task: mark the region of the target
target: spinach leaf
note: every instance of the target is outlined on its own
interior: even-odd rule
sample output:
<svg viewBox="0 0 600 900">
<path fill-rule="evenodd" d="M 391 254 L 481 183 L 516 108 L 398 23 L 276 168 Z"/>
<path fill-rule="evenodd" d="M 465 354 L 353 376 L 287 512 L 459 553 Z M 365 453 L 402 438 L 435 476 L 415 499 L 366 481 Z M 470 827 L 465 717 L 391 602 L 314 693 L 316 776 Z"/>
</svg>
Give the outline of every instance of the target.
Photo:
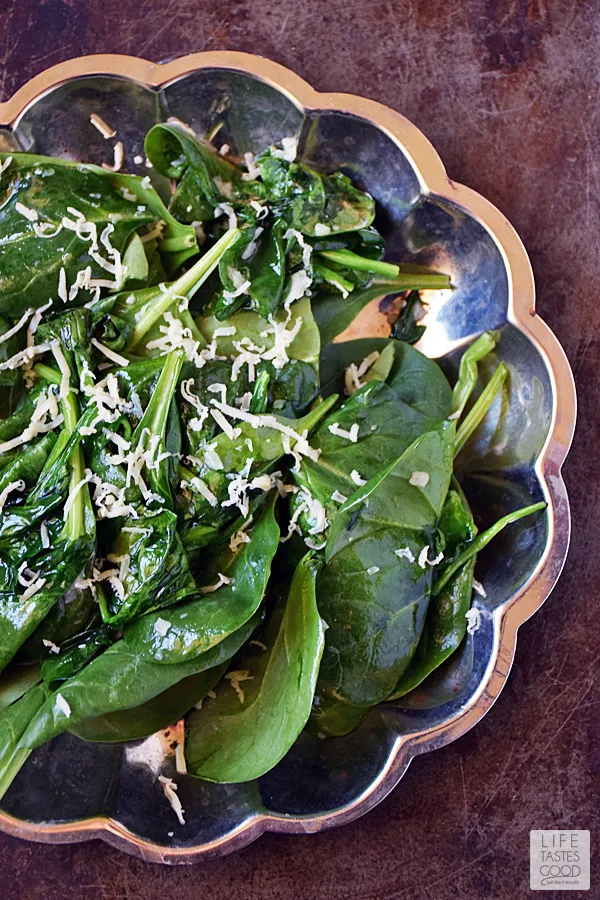
<svg viewBox="0 0 600 900">
<path fill-rule="evenodd" d="M 30 754 L 30 750 L 21 746 L 20 741 L 30 723 L 44 703 L 46 692 L 42 686 L 33 686 L 22 697 L 0 712 L 0 799 L 4 796 L 14 778 Z"/>
<path fill-rule="evenodd" d="M 313 302 L 313 313 L 321 334 L 322 345 L 325 346 L 331 342 L 349 326 L 363 308 L 374 299 L 396 294 L 409 290 L 443 290 L 451 287 L 449 278 L 444 275 L 421 274 L 407 272 L 388 279 L 377 277 L 367 286 L 361 289 L 355 289 L 347 298 L 338 290 L 330 292 L 320 292 Z"/>
<path fill-rule="evenodd" d="M 115 253 L 122 255 L 131 236 L 139 227 L 153 222 L 153 214 L 145 207 L 127 198 L 103 175 L 83 165 L 65 165 L 56 159 L 15 153 L 0 178 L 0 315 L 18 318 L 28 309 L 37 309 L 58 296 L 61 268 L 65 271 L 67 292 L 77 283 L 78 289 L 70 302 L 80 305 L 90 300 L 96 283 L 120 285 Z M 91 287 L 86 289 L 76 278 L 86 267 L 90 267 Z M 102 233 L 115 251 L 108 251 L 100 242 Z M 114 276 L 114 282 L 106 278 L 106 264 Z M 0 153 L 0 161 L 5 162 L 9 154 Z M 86 223 L 85 235 L 78 221 Z M 22 209 L 32 210 L 28 216 L 23 215 Z M 99 256 L 105 261 L 104 266 L 97 262 Z M 97 238 L 93 242 L 92 227 Z M 46 232 L 42 237 L 39 228 Z"/>
<path fill-rule="evenodd" d="M 188 728 L 185 749 L 189 774 L 211 781 L 230 783 L 246 782 L 259 777 L 275 766 L 288 751 L 301 732 L 309 716 L 323 647 L 323 624 L 318 613 L 315 596 L 315 577 L 318 564 L 307 555 L 300 563 L 293 577 L 283 615 L 274 614 L 263 637 L 267 648 L 262 653 L 245 656 L 240 663 L 245 696 L 243 704 L 233 687 L 236 681 L 233 673 L 217 687 L 216 699 L 205 703 L 201 710 L 192 712 L 188 720 Z"/>
<path fill-rule="evenodd" d="M 222 322 L 208 311 L 206 315 L 199 317 L 194 321 L 208 343 L 215 340 L 218 354 L 234 358 L 244 346 L 239 343 L 243 338 L 247 339 L 246 346 L 254 345 L 264 349 L 263 353 L 274 349 L 275 343 L 275 335 L 272 323 L 267 322 L 256 312 L 241 310 Z M 286 347 L 289 358 L 309 363 L 318 371 L 320 344 L 319 332 L 312 314 L 311 305 L 309 298 L 303 298 L 292 305 L 289 318 L 284 310 L 279 311 L 273 316 L 274 323 L 289 332 L 296 332 L 293 340 Z M 226 330 L 232 332 L 222 334 Z"/>
<path fill-rule="evenodd" d="M 260 620 L 258 613 L 239 630 L 206 652 L 186 662 L 167 666 L 144 661 L 121 640 L 117 642 L 93 660 L 79 673 L 61 686 L 59 690 L 47 699 L 21 739 L 21 747 L 33 748 L 42 744 L 66 730 L 74 728 L 86 720 L 139 706 L 162 693 L 185 678 L 222 664 L 234 656 L 250 636 Z M 69 715 L 65 712 L 65 701 L 68 705 Z"/>
<path fill-rule="evenodd" d="M 417 342 L 422 336 L 426 330 L 426 326 L 417 324 L 424 316 L 425 310 L 422 304 L 419 292 L 413 289 L 408 295 L 395 323 L 392 325 L 392 336 L 398 340 L 413 344 Z"/>
<path fill-rule="evenodd" d="M 443 432 L 432 432 L 421 437 L 393 464 L 356 491 L 341 507 L 331 525 L 324 554 L 326 564 L 317 581 L 317 594 L 320 612 L 329 626 L 319 682 L 319 690 L 353 705 L 370 706 L 388 697 L 413 656 L 421 634 L 431 590 L 432 568 L 421 555 L 426 550 L 429 555 L 433 549 L 437 522 L 451 478 L 452 427 Z M 429 481 L 424 487 L 413 486 L 408 476 L 427 456 Z"/>
<path fill-rule="evenodd" d="M 227 669 L 227 662 L 220 665 L 187 677 L 143 704 L 134 708 L 111 713 L 84 721 L 70 731 L 86 741 L 101 742 L 117 742 L 137 740 L 152 735 L 178 720 L 203 699 L 216 685 Z"/>
<path fill-rule="evenodd" d="M 125 628 L 124 641 L 142 658 L 165 664 L 181 663 L 206 651 L 237 630 L 254 615 L 264 596 L 270 575 L 272 560 L 279 546 L 279 528 L 275 519 L 275 491 L 271 496 L 255 525 L 246 532 L 249 539 L 233 551 L 228 547 L 208 561 L 204 572 L 198 574 L 198 583 L 205 588 L 218 584 L 221 575 L 232 580 L 215 591 L 163 613 L 166 619 L 154 614 L 139 619 Z"/>
<path fill-rule="evenodd" d="M 264 190 L 255 182 L 243 181 L 241 171 L 216 151 L 213 146 L 175 125 L 161 123 L 153 127 L 146 136 L 145 145 L 146 155 L 159 173 L 179 182 L 170 204 L 171 211 L 176 218 L 184 222 L 203 221 L 214 218 L 214 209 L 222 203 L 240 204 L 253 197 L 259 198 Z"/>
<path fill-rule="evenodd" d="M 364 720 L 370 711 L 370 707 L 360 706 L 355 706 L 326 695 L 321 696 L 315 695 L 310 718 L 307 724 L 307 731 L 320 738 L 331 737 L 341 737 L 355 730 Z"/>
<path fill-rule="evenodd" d="M 0 710 L 7 708 L 26 693 L 31 688 L 38 684 L 41 680 L 41 674 L 38 666 L 10 665 L 2 674 L 0 681 Z"/>
</svg>

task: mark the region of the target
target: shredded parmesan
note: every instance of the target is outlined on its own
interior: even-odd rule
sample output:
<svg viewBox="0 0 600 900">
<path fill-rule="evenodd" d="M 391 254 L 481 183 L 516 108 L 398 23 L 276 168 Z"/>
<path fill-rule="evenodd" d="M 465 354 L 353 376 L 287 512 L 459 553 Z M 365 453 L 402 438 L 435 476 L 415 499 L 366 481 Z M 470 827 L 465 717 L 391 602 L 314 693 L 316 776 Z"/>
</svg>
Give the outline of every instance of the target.
<svg viewBox="0 0 600 900">
<path fill-rule="evenodd" d="M 124 161 L 124 148 L 122 142 L 118 141 L 114 146 L 113 150 L 114 154 L 114 160 L 112 166 L 106 163 L 102 163 L 102 167 L 110 171 L 117 172 L 121 171 Z"/>
<path fill-rule="evenodd" d="M 409 547 L 407 547 L 398 549 L 394 551 L 395 555 L 400 559 L 405 558 L 411 563 L 415 563 L 415 558 Z"/>
<path fill-rule="evenodd" d="M 444 556 L 443 552 L 441 552 L 432 560 L 428 560 L 429 547 L 427 544 L 421 551 L 418 558 L 418 563 L 421 568 L 425 569 L 426 565 L 434 566 L 439 564 L 443 560 Z"/>
<path fill-rule="evenodd" d="M 420 487 L 425 487 L 429 483 L 430 477 L 428 472 L 415 471 L 411 475 L 409 479 L 409 483 L 414 486 Z"/>
<path fill-rule="evenodd" d="M 287 240 L 292 237 L 296 239 L 303 252 L 302 261 L 304 268 L 307 269 L 310 265 L 313 247 L 305 239 L 301 232 L 290 227 L 284 234 L 284 240 Z"/>
<path fill-rule="evenodd" d="M 21 435 L 0 444 L 0 453 L 7 452 L 34 439 L 36 436 L 53 430 L 63 423 L 63 415 L 59 413 L 53 386 L 51 386 L 46 390 L 41 391 L 36 400 L 36 405 L 30 423 Z"/>
<path fill-rule="evenodd" d="M 172 623 L 160 617 L 155 621 L 154 627 L 154 631 L 158 633 L 161 637 L 165 637 L 170 628 Z"/>
<path fill-rule="evenodd" d="M 0 494 L 0 512 L 2 511 L 7 500 L 10 494 L 14 491 L 23 491 L 26 486 L 24 480 L 18 478 L 18 480 L 11 482 L 4 488 Z"/>
<path fill-rule="evenodd" d="M 483 586 L 480 582 L 475 579 L 473 579 L 472 585 L 475 592 L 484 598 L 486 598 L 487 594 Z"/>
<path fill-rule="evenodd" d="M 50 640 L 42 639 L 43 645 L 49 649 L 50 653 L 59 654 L 60 652 L 60 647 L 58 646 Z"/>
<path fill-rule="evenodd" d="M 279 149 L 274 146 L 270 148 L 272 156 L 288 162 L 293 162 L 296 158 L 298 147 L 298 137 L 283 137 L 280 142 L 282 149 Z"/>
<path fill-rule="evenodd" d="M 380 355 L 379 351 L 375 351 L 367 355 L 358 366 L 353 363 L 345 370 L 345 387 L 347 395 L 351 395 L 364 386 L 360 379 L 372 366 L 376 362 Z"/>
<path fill-rule="evenodd" d="M 241 175 L 242 180 L 247 181 L 256 180 L 260 175 L 260 168 L 255 163 L 253 154 L 250 152 L 245 152 L 243 158 L 248 171 Z"/>
<path fill-rule="evenodd" d="M 203 480 L 198 477 L 194 477 L 189 481 L 189 486 L 193 488 L 207 500 L 211 507 L 215 507 L 217 504 L 217 498 L 213 492 L 209 488 Z M 187 486 L 187 483 L 182 481 L 180 486 L 183 487 Z"/>
<path fill-rule="evenodd" d="M 184 810 L 177 794 L 178 786 L 172 779 L 162 775 L 158 775 L 158 781 L 162 784 L 164 793 L 172 808 L 175 813 L 180 824 L 185 825 Z"/>
<path fill-rule="evenodd" d="M 235 691 L 241 703 L 243 704 L 245 699 L 245 692 L 243 688 L 241 688 L 240 683 L 245 681 L 254 680 L 254 676 L 250 676 L 249 670 L 238 670 L 227 673 L 224 677 L 230 681 L 231 686 Z"/>
<path fill-rule="evenodd" d="M 373 565 L 366 570 L 367 575 L 371 576 L 377 574 L 380 570 L 381 569 L 377 566 Z"/>
<path fill-rule="evenodd" d="M 221 586 L 231 584 L 232 579 L 226 576 L 221 573 L 218 573 L 218 581 L 214 585 L 202 587 L 201 590 L 203 594 L 212 593 L 218 590 Z"/>
<path fill-rule="evenodd" d="M 93 474 L 90 469 L 85 469 L 85 477 L 78 482 L 70 491 L 64 506 L 63 517 L 66 522 L 70 511 L 73 506 L 78 495 L 81 489 L 93 479 Z"/>
<path fill-rule="evenodd" d="M 465 615 L 467 622 L 467 634 L 473 635 L 480 628 L 482 616 L 481 611 L 477 608 L 473 606 Z"/>
<path fill-rule="evenodd" d="M 329 235 L 331 232 L 331 228 L 323 223 L 317 223 L 314 228 L 314 236 L 319 237 Z"/>
<path fill-rule="evenodd" d="M 358 439 L 359 431 L 359 426 L 356 422 L 351 426 L 350 430 L 345 430 L 340 427 L 338 423 L 334 423 L 328 426 L 330 433 L 334 435 L 350 441 L 356 443 Z"/>
<path fill-rule="evenodd" d="M 125 367 L 129 365 L 129 360 L 111 349 L 107 347 L 95 338 L 91 338 L 92 345 L 94 346 L 110 360 L 116 364 Z"/>
<path fill-rule="evenodd" d="M 36 222 L 39 217 L 37 211 L 30 208 L 26 206 L 20 202 L 15 202 L 15 211 L 31 222 Z"/>
<path fill-rule="evenodd" d="M 116 131 L 109 126 L 98 114 L 92 113 L 90 116 L 90 122 L 100 133 L 105 140 L 116 136 Z"/>
<path fill-rule="evenodd" d="M 28 309 L 23 315 L 19 321 L 11 328 L 5 332 L 0 336 L 0 344 L 8 340 L 19 331 L 22 327 L 27 321 L 34 313 L 34 309 Z"/>
<path fill-rule="evenodd" d="M 29 600 L 32 596 L 41 590 L 44 586 L 47 580 L 43 578 L 38 578 L 35 582 L 26 589 L 23 594 L 19 596 L 19 600 L 22 602 Z"/>
<path fill-rule="evenodd" d="M 42 546 L 43 549 L 48 549 L 50 545 L 49 532 L 46 523 L 42 522 L 40 526 L 40 534 Z"/>
<path fill-rule="evenodd" d="M 351 471 L 350 476 L 351 480 L 359 487 L 363 486 L 367 483 L 365 479 L 362 478 L 358 472 L 355 469 Z"/>
<path fill-rule="evenodd" d="M 57 693 L 55 699 L 55 708 L 59 710 L 68 718 L 71 716 L 71 709 L 68 703 L 64 697 L 59 693 Z"/>
<path fill-rule="evenodd" d="M 335 502 L 344 504 L 347 500 L 347 497 L 344 495 L 338 490 L 336 490 L 332 495 L 332 500 Z"/>
</svg>

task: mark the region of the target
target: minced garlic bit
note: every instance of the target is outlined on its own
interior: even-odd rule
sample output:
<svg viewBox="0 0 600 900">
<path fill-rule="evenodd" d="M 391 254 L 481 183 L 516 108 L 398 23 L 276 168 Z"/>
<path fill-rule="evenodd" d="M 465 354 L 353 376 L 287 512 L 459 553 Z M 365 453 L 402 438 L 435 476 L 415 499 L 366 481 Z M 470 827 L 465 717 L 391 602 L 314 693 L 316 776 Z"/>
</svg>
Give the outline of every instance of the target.
<svg viewBox="0 0 600 900">
<path fill-rule="evenodd" d="M 158 781 L 162 784 L 164 793 L 177 817 L 180 824 L 185 825 L 184 810 L 177 794 L 178 786 L 172 779 L 162 775 L 158 775 Z"/>
<path fill-rule="evenodd" d="M 216 592 L 221 586 L 231 584 L 232 579 L 226 576 L 221 573 L 218 573 L 218 581 L 214 585 L 206 586 L 201 588 L 202 593 L 206 594 Z"/>
<path fill-rule="evenodd" d="M 421 487 L 425 487 L 429 482 L 430 478 L 429 473 L 420 471 L 416 471 L 411 474 L 409 479 L 409 483 L 414 486 Z"/>
<path fill-rule="evenodd" d="M 250 676 L 249 670 L 238 670 L 227 673 L 224 677 L 230 681 L 232 687 L 236 692 L 242 705 L 245 699 L 245 692 L 243 688 L 241 688 L 240 683 L 245 681 L 254 680 L 254 676 Z"/>
<path fill-rule="evenodd" d="M 480 628 L 482 616 L 481 611 L 477 608 L 473 606 L 465 615 L 467 622 L 467 634 L 473 635 Z"/>
<path fill-rule="evenodd" d="M 345 430 L 340 427 L 338 423 L 333 423 L 327 427 L 331 434 L 348 440 L 354 443 L 358 442 L 359 426 L 356 422 L 351 426 L 350 430 Z"/>
<path fill-rule="evenodd" d="M 105 120 L 96 113 L 92 113 L 90 116 L 90 122 L 100 133 L 105 140 L 116 136 L 116 131 L 107 124 Z"/>
<path fill-rule="evenodd" d="M 409 547 L 404 547 L 394 551 L 395 555 L 400 559 L 405 558 L 411 563 L 415 563 L 415 558 L 412 552 Z"/>
</svg>

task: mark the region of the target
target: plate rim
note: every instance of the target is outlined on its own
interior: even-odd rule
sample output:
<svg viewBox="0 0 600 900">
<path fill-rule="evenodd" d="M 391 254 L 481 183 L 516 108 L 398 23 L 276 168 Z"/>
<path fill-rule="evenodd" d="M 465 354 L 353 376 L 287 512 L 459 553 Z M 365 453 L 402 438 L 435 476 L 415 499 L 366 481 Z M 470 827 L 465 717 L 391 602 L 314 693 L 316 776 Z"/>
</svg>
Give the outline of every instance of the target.
<svg viewBox="0 0 600 900">
<path fill-rule="evenodd" d="M 98 838 L 117 848 L 151 862 L 181 865 L 228 854 L 244 847 L 266 832 L 309 834 L 347 823 L 369 811 L 395 787 L 416 755 L 439 748 L 465 734 L 489 711 L 507 680 L 514 657 L 518 628 L 540 608 L 556 583 L 566 559 L 570 537 L 570 508 L 561 469 L 571 444 L 577 415 L 577 400 L 573 375 L 566 355 L 556 336 L 535 311 L 535 288 L 532 268 L 526 250 L 513 226 L 493 204 L 472 189 L 449 178 L 439 155 L 426 136 L 406 117 L 379 102 L 348 93 L 319 92 L 293 71 L 269 59 L 238 51 L 213 51 L 190 54 L 159 64 L 138 57 L 116 54 L 95 54 L 73 58 L 46 69 L 29 80 L 0 106 L 0 127 L 10 130 L 30 106 L 63 83 L 87 76 L 117 76 L 157 91 L 199 70 L 219 68 L 239 71 L 271 85 L 302 111 L 327 110 L 348 113 L 367 120 L 388 135 L 408 157 L 418 177 L 422 193 L 448 200 L 464 209 L 484 227 L 497 245 L 506 267 L 509 289 L 507 320 L 528 337 L 543 358 L 550 377 L 553 396 L 552 416 L 548 436 L 534 466 L 548 505 L 549 532 L 545 550 L 533 573 L 516 594 L 493 614 L 497 621 L 496 651 L 488 667 L 488 676 L 468 706 L 442 724 L 397 738 L 384 769 L 359 797 L 337 810 L 314 816 L 289 816 L 256 812 L 220 838 L 194 847 L 168 847 L 143 839 L 110 817 L 100 816 L 77 822 L 39 824 L 20 820 L 0 810 L 0 830 L 17 837 L 45 843 L 74 843 Z"/>
</svg>

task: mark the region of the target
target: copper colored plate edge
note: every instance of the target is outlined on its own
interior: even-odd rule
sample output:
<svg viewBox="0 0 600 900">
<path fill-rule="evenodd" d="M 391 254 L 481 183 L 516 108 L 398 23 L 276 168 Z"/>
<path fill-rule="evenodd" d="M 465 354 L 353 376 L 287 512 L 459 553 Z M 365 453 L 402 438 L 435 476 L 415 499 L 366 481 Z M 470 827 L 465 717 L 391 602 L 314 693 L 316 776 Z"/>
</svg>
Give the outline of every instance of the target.
<svg viewBox="0 0 600 900">
<path fill-rule="evenodd" d="M 92 55 L 66 61 L 35 76 L 0 106 L 0 127 L 10 127 L 29 105 L 62 83 L 78 77 L 101 74 L 121 77 L 157 89 L 197 70 L 209 68 L 231 69 L 252 75 L 283 93 L 299 110 L 333 110 L 350 113 L 370 121 L 396 142 L 410 159 L 419 178 L 422 191 L 452 201 L 474 216 L 492 237 L 502 255 L 509 277 L 508 320 L 526 334 L 542 355 L 550 374 L 553 393 L 553 415 L 547 439 L 535 466 L 548 504 L 549 534 L 545 552 L 526 584 L 495 614 L 498 621 L 496 650 L 488 669 L 488 676 L 470 706 L 436 728 L 399 737 L 384 769 L 364 793 L 347 806 L 321 816 L 300 817 L 254 814 L 221 838 L 196 847 L 166 847 L 142 839 L 111 818 L 98 817 L 80 822 L 42 825 L 20 821 L 0 811 L 0 829 L 15 836 L 46 843 L 72 843 L 96 838 L 153 863 L 181 864 L 217 857 L 244 847 L 265 832 L 310 833 L 350 822 L 371 809 L 393 789 L 417 754 L 440 747 L 460 737 L 484 716 L 499 694 L 509 674 L 515 652 L 517 629 L 542 605 L 556 583 L 566 559 L 570 536 L 570 509 L 561 469 L 571 444 L 576 420 L 576 394 L 573 376 L 564 350 L 548 326 L 535 312 L 535 289 L 531 266 L 525 248 L 513 227 L 497 208 L 472 189 L 449 180 L 440 157 L 425 136 L 408 119 L 380 103 L 350 94 L 317 92 L 299 76 L 275 62 L 242 52 L 216 51 L 188 55 L 161 65 L 126 55 Z"/>
</svg>

